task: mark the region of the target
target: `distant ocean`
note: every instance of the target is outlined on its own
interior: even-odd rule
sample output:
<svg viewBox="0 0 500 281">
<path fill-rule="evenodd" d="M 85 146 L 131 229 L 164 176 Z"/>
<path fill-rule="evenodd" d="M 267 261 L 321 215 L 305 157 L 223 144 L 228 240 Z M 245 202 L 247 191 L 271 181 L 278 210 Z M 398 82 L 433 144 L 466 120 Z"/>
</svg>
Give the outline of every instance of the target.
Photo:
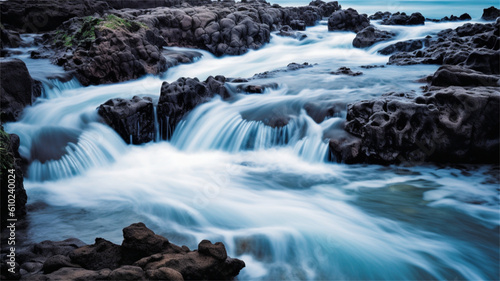
<svg viewBox="0 0 500 281">
<path fill-rule="evenodd" d="M 372 14 L 377 11 L 404 12 L 408 13 L 421 12 L 425 17 L 432 18 L 441 18 L 445 16 L 456 15 L 458 16 L 464 13 L 469 13 L 473 19 L 478 19 L 481 17 L 484 8 L 492 6 L 499 7 L 500 5 L 498 0 L 485 0 L 481 1 L 459 0 L 437 1 L 423 0 L 419 1 L 411 0 L 384 0 L 380 1 L 356 0 L 340 0 L 339 2 L 343 8 L 353 8 L 362 13 Z M 297 6 L 306 5 L 311 1 L 307 0 L 269 0 L 267 1 L 273 4 L 279 4 L 283 6 Z"/>
</svg>

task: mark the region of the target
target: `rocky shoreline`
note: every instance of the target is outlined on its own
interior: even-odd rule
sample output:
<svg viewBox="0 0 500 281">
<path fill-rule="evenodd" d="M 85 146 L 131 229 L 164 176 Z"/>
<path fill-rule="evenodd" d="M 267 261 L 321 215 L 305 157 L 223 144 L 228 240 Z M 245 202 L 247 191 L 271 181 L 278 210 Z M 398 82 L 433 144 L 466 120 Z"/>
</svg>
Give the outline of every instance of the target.
<svg viewBox="0 0 500 281">
<path fill-rule="evenodd" d="M 365 48 L 395 37 L 395 33 L 377 28 L 369 22 L 378 19 L 382 25 L 422 25 L 426 19 L 422 14 L 378 12 L 370 17 L 353 9 L 344 9 L 336 2 L 314 1 L 303 7 L 283 7 L 259 1 L 232 2 L 188 1 L 125 1 L 87 0 L 83 1 L 42 1 L 36 2 L 12 1 L 2 4 L 1 55 L 8 58 L 9 49 L 24 45 L 19 32 L 40 32 L 34 43 L 39 49 L 31 52 L 31 58 L 47 58 L 66 70 L 85 86 L 107 84 L 133 80 L 148 74 L 159 74 L 178 64 L 192 62 L 201 55 L 195 51 L 165 51 L 162 47 L 171 46 L 195 48 L 208 51 L 217 56 L 240 55 L 269 43 L 271 32 L 280 31 L 280 35 L 303 40 L 305 35 L 299 32 L 327 18 L 329 31 L 349 31 L 357 33 L 352 43 L 355 48 Z M 379 51 L 382 55 L 391 55 L 388 64 L 397 65 L 430 64 L 443 65 L 429 77 L 423 93 L 409 92 L 388 93 L 378 97 L 349 104 L 341 138 L 325 132 L 331 156 L 330 160 L 349 164 L 364 163 L 418 165 L 422 163 L 499 163 L 500 145 L 499 119 L 500 113 L 500 11 L 493 7 L 484 10 L 483 19 L 489 23 L 467 23 L 455 29 L 448 29 L 426 38 L 395 43 Z M 120 279 L 147 280 L 232 280 L 245 265 L 243 261 L 229 258 L 223 244 L 203 240 L 195 251 L 174 245 L 139 222 L 124 229 L 124 243 L 120 246 L 98 237 L 94 245 L 86 245 L 77 239 L 55 242 L 47 241 L 27 246 L 19 256 L 16 276 L 5 271 L 6 255 L 2 254 L 2 278 L 30 280 L 116 280 Z M 254 82 L 258 78 L 272 77 L 275 73 L 313 67 L 309 64 L 290 63 L 285 69 L 268 71 L 249 78 L 230 78 L 214 74 L 205 80 L 183 77 L 171 83 L 163 82 L 157 105 L 148 97 L 109 100 L 96 109 L 103 122 L 115 130 L 125 142 L 137 145 L 153 141 L 155 136 L 155 106 L 160 122 L 160 139 L 168 140 L 179 123 L 192 109 L 217 95 L 227 101 L 234 98 L 228 88 L 229 82 L 244 94 L 259 94 L 277 85 Z M 41 82 L 32 79 L 24 63 L 16 59 L 1 59 L 0 63 L 1 73 L 1 123 L 16 121 L 24 108 L 41 95 Z M 23 170 L 27 163 L 18 153 L 19 137 L 5 133 L 1 128 L 2 174 L 14 166 L 18 177 L 16 216 L 20 219 L 25 216 L 27 196 L 22 184 Z M 311 105 L 304 109 L 318 123 L 335 115 L 345 105 L 335 105 L 320 113 Z M 265 121 L 267 126 L 280 127 L 287 125 L 288 116 Z M 343 66 L 330 74 L 356 76 L 363 75 Z M 430 21 L 468 21 L 471 17 L 464 14 Z M 2 226 L 6 221 L 6 204 L 2 200 Z M 2 182 L 2 198 L 6 198 L 6 183 Z"/>
<path fill-rule="evenodd" d="M 95 243 L 91 245 L 87 245 L 83 242 L 75 238 L 70 238 L 63 241 L 45 241 L 28 246 L 17 252 L 16 267 L 16 275 L 7 271 L 9 261 L 2 259 L 1 263 L 2 267 L 1 277 L 5 280 L 129 280 L 233 280 L 245 265 L 243 261 L 228 257 L 224 244 L 218 242 L 214 244 L 207 240 L 200 241 L 197 250 L 192 251 L 186 246 L 181 247 L 171 243 L 165 238 L 156 234 L 142 223 L 135 223 L 123 229 L 124 240 L 120 246 L 101 238 L 96 238 Z"/>
</svg>

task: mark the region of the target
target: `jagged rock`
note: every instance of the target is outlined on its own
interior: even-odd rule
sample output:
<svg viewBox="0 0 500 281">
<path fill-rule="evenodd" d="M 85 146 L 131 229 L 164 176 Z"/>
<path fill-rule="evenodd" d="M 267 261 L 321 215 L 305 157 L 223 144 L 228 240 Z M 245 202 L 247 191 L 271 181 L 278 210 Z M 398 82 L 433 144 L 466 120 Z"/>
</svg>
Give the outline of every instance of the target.
<svg viewBox="0 0 500 281">
<path fill-rule="evenodd" d="M 86 269 L 91 270 L 111 269 L 112 270 L 118 268 L 122 263 L 122 249 L 120 246 L 101 238 L 95 238 L 95 244 L 81 247 L 72 251 L 69 255 L 71 262 L 77 264 Z"/>
<path fill-rule="evenodd" d="M 154 140 L 155 134 L 154 122 L 155 122 L 153 103 L 151 98 L 147 97 L 142 98 L 135 95 L 131 100 L 127 100 L 119 98 L 112 99 L 99 106 L 97 110 L 103 121 L 111 127 L 122 137 L 125 142 L 130 143 L 132 136 L 132 144 L 140 144 L 149 142 Z"/>
<path fill-rule="evenodd" d="M 350 68 L 346 67 L 341 67 L 336 71 L 330 72 L 330 74 L 335 75 L 343 75 L 354 76 L 358 76 L 364 74 L 361 72 L 353 72 Z"/>
<path fill-rule="evenodd" d="M 300 41 L 305 39 L 306 37 L 307 39 L 307 35 L 304 34 L 299 32 L 294 31 L 291 26 L 286 25 L 281 28 L 279 33 L 278 34 L 278 35 L 286 37 L 290 37 L 296 39 Z"/>
<path fill-rule="evenodd" d="M 150 256 L 154 254 L 168 251 L 171 252 L 179 252 L 183 251 L 176 246 L 171 244 L 166 238 L 155 234 L 152 230 L 148 229 L 143 223 L 135 223 L 123 229 L 123 233 L 124 239 L 121 247 L 123 258 L 122 263 L 126 264 L 130 264 L 144 257 Z"/>
<path fill-rule="evenodd" d="M 437 22 L 441 22 L 458 21 L 465 21 L 470 20 L 472 19 L 470 15 L 467 13 L 465 13 L 459 16 L 459 17 L 452 15 L 449 17 L 446 16 L 440 19 L 432 19 L 426 18 L 427 21 Z"/>
<path fill-rule="evenodd" d="M 475 86 L 500 86 L 500 76 L 496 75 L 487 75 L 483 73 L 459 66 L 446 65 L 440 67 L 434 74 L 430 82 L 430 86 L 439 86 L 443 87 L 452 86 L 462 86 L 466 87 Z"/>
<path fill-rule="evenodd" d="M 31 260 L 42 261 L 44 272 L 41 271 L 41 266 L 31 270 L 21 271 L 23 274 L 21 280 L 148 280 L 233 280 L 245 265 L 243 261 L 228 257 L 225 247 L 222 243 L 218 242 L 214 244 L 207 240 L 200 242 L 197 250 L 191 251 L 186 246 L 180 247 L 170 243 L 166 238 L 157 235 L 142 223 L 131 224 L 123 230 L 124 240 L 121 246 L 112 243 L 101 238 L 96 238 L 95 244 L 74 248 L 73 240 L 68 240 L 61 242 L 44 241 L 48 250 L 37 251 L 32 247 L 26 249 L 32 257 L 30 261 L 22 261 L 21 268 L 29 268 Z"/>
<path fill-rule="evenodd" d="M 429 44 L 429 39 L 423 39 L 419 40 L 417 39 L 415 40 L 410 40 L 398 42 L 394 44 L 388 46 L 378 51 L 378 53 L 382 54 L 383 55 L 388 55 L 399 52 L 409 52 L 422 49 L 424 46 L 428 46 Z"/>
<path fill-rule="evenodd" d="M 8 47 L 13 48 L 17 48 L 24 44 L 23 43 L 22 39 L 20 38 L 20 34 L 17 32 L 5 29 L 1 27 L 0 28 L 0 49 L 3 49 Z"/>
<path fill-rule="evenodd" d="M 500 18 L 500 9 L 498 9 L 493 6 L 490 7 L 483 10 L 483 14 L 481 18 L 485 20 L 492 21 L 496 20 L 499 16 Z"/>
<path fill-rule="evenodd" d="M 382 20 L 381 24 L 386 25 L 422 25 L 425 23 L 425 19 L 421 13 L 414 13 L 409 16 L 404 13 L 398 13 L 400 12 L 392 14 L 389 18 L 387 18 Z"/>
<path fill-rule="evenodd" d="M 68 256 L 60 255 L 56 255 L 48 258 L 47 259 L 44 263 L 42 268 L 44 273 L 47 274 L 51 273 L 64 267 L 80 267 L 79 265 L 73 264 Z"/>
<path fill-rule="evenodd" d="M 372 26 L 368 26 L 359 32 L 357 34 L 353 41 L 353 46 L 357 48 L 362 48 L 371 46 L 376 43 L 378 42 L 387 40 L 393 38 L 396 34 L 392 32 L 384 31 L 379 30 Z"/>
<path fill-rule="evenodd" d="M 349 31 L 358 32 L 362 30 L 370 25 L 368 17 L 364 14 L 360 15 L 356 10 L 350 8 L 346 10 L 340 10 L 335 12 L 329 17 L 328 22 L 328 31 Z"/>
<path fill-rule="evenodd" d="M 24 62 L 18 59 L 2 59 L 0 62 L 0 85 L 1 83 L 0 92 L 0 102 L 2 105 L 0 115 L 0 123 L 15 121 L 20 117 L 23 110 L 26 106 L 31 105 L 39 90 L 38 88 L 39 84 L 35 83 L 30 74 Z"/>
<path fill-rule="evenodd" d="M 298 70 L 300 69 L 313 67 L 313 65 L 306 62 L 305 62 L 301 64 L 296 63 L 292 63 L 288 64 L 286 68 L 282 69 L 279 69 L 256 74 L 252 77 L 252 79 L 256 79 L 269 78 L 274 76 L 280 73 Z"/>
<path fill-rule="evenodd" d="M 384 12 L 379 11 L 374 14 L 370 16 L 369 17 L 370 20 L 384 20 L 390 18 L 392 14 L 389 12 L 388 11 Z"/>
<path fill-rule="evenodd" d="M 436 38 L 429 39 L 429 45 L 425 49 L 417 50 L 410 52 L 400 52 L 393 55 L 389 58 L 389 64 L 405 65 L 414 64 L 450 64 L 454 65 L 463 64 L 467 64 L 468 67 L 476 70 L 483 71 L 488 74 L 497 74 L 500 68 L 498 65 L 498 51 L 500 47 L 499 31 L 500 25 L 500 20 L 493 24 L 474 24 L 468 23 L 453 30 L 447 29 L 439 32 Z"/>
<path fill-rule="evenodd" d="M 500 144 L 499 124 L 500 104 L 500 96 L 497 88 L 491 88 L 485 87 L 466 89 L 458 87 L 450 87 L 442 89 L 436 89 L 419 96 L 413 93 L 400 94 L 394 93 L 384 95 L 379 98 L 354 103 L 348 106 L 347 119 L 344 130 L 360 139 L 330 141 L 331 151 L 337 151 L 337 155 L 354 162 L 383 163 L 381 164 L 400 163 L 418 164 L 422 161 L 461 163 L 477 162 L 482 163 L 498 163 L 498 156 Z"/>
<path fill-rule="evenodd" d="M 3 130 L 3 126 L 0 126 L 0 146 L 2 150 L 0 174 L 1 178 L 1 184 L 0 188 L 1 194 L 1 227 L 0 231 L 10 232 L 4 237 L 9 237 L 11 230 L 5 228 L 10 225 L 6 220 L 10 218 L 23 219 L 26 215 L 26 211 L 27 195 L 24 186 L 23 172 L 20 166 L 22 161 L 18 151 L 20 144 L 20 140 L 18 136 L 14 134 L 9 135 Z M 9 210 L 9 206 L 12 202 L 12 199 L 16 199 L 14 201 L 15 211 Z M 9 184 L 13 188 L 9 190 Z M 20 228 L 19 227 L 19 223 L 15 224 Z M 12 181 L 14 181 L 14 185 L 12 185 Z"/>
</svg>

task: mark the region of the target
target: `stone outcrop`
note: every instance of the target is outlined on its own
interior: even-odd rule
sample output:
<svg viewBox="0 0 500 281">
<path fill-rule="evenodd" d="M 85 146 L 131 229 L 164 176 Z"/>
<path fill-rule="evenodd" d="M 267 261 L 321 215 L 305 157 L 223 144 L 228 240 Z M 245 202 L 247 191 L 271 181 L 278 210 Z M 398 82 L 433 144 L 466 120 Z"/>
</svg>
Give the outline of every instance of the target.
<svg viewBox="0 0 500 281">
<path fill-rule="evenodd" d="M 0 61 L 0 101 L 1 105 L 0 120 L 1 123 L 15 121 L 21 116 L 23 110 L 26 106 L 31 105 L 35 98 L 41 95 L 41 83 L 32 79 L 24 62 L 18 59 L 4 59 Z"/>
<path fill-rule="evenodd" d="M 148 97 L 142 97 L 134 96 L 131 100 L 127 100 L 118 98 L 109 100 L 105 103 L 99 106 L 97 110 L 103 121 L 111 127 L 122 137 L 125 142 L 133 144 L 140 144 L 149 142 L 154 140 L 155 134 L 154 121 L 154 111 L 152 99 Z"/>
<path fill-rule="evenodd" d="M 500 18 L 500 9 L 498 9 L 493 6 L 486 8 L 483 10 L 483 14 L 481 18 L 485 20 L 492 21 L 496 20 L 499 16 Z"/>
<path fill-rule="evenodd" d="M 24 280 L 233 280 L 246 265 L 243 261 L 228 257 L 224 244 L 218 242 L 214 244 L 207 240 L 200 241 L 197 250 L 192 251 L 186 246 L 180 247 L 171 243 L 165 238 L 156 234 L 142 223 L 135 223 L 123 229 L 124 240 L 121 246 L 98 237 L 93 245 L 86 245 L 80 240 L 73 238 L 58 242 L 46 241 L 29 246 L 20 252 L 18 256 L 19 268 L 22 275 L 13 278 Z M 2 277 L 14 277 L 5 275 L 2 271 Z"/>
<path fill-rule="evenodd" d="M 340 10 L 335 12 L 329 17 L 328 22 L 328 31 L 352 31 L 357 33 L 370 25 L 369 20 L 367 16 L 363 14 L 359 15 L 357 11 L 351 8 L 346 9 L 348 10 Z"/>
<path fill-rule="evenodd" d="M 348 106 L 347 119 L 344 129 L 353 136 L 341 139 L 334 139 L 330 141 L 330 149 L 337 160 L 352 163 L 362 162 L 388 164 L 395 163 L 404 163 L 415 165 L 425 161 L 456 163 L 470 163 L 474 162 L 485 163 L 498 163 L 500 140 L 499 124 L 500 96 L 496 88 L 486 87 L 465 89 L 460 87 L 449 87 L 438 89 L 434 89 L 422 95 L 417 95 L 413 93 L 396 93 L 386 94 L 381 97 L 370 100 L 357 102 Z"/>
<path fill-rule="evenodd" d="M 453 30 L 447 29 L 439 32 L 436 38 L 429 39 L 429 46 L 424 49 L 407 52 L 400 52 L 393 55 L 389 58 L 389 64 L 405 65 L 416 64 L 438 64 L 465 65 L 469 68 L 483 72 L 487 74 L 498 74 L 500 70 L 498 66 L 499 62 L 500 34 L 499 30 L 500 24 L 500 20 L 493 24 L 475 24 L 467 23 Z"/>
<path fill-rule="evenodd" d="M 363 48 L 371 46 L 376 43 L 388 40 L 394 37 L 396 34 L 392 32 L 384 31 L 378 29 L 373 26 L 369 26 L 358 32 L 353 41 L 353 46 L 357 48 Z"/>
<path fill-rule="evenodd" d="M 425 19 L 421 13 L 414 13 L 409 16 L 405 13 L 400 13 L 398 12 L 393 14 L 389 17 L 382 20 L 381 24 L 386 25 L 422 25 L 425 23 Z"/>
</svg>

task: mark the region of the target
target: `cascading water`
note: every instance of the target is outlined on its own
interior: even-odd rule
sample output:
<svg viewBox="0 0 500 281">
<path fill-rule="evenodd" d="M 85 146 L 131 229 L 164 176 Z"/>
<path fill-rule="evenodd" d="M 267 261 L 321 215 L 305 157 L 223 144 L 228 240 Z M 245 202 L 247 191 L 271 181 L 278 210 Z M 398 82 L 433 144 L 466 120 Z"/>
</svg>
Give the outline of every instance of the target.
<svg viewBox="0 0 500 281">
<path fill-rule="evenodd" d="M 359 65 L 385 64 L 388 58 L 375 53 L 387 43 L 380 43 L 366 50 L 352 48 L 353 32 L 327 32 L 324 23 L 306 30 L 307 39 L 302 41 L 273 35 L 271 43 L 262 49 L 242 56 L 217 58 L 203 51 L 199 61 L 169 69 L 164 77 L 147 76 L 139 80 L 112 85 L 82 87 L 74 81 L 64 83 L 44 81 L 45 95 L 26 110 L 18 122 L 6 124 L 6 131 L 20 135 L 21 141 L 20 153 L 31 162 L 25 184 L 31 204 L 42 203 L 28 214 L 30 221 L 29 237 L 32 241 L 59 240 L 75 236 L 90 244 L 96 236 L 118 243 L 122 240 L 121 228 L 140 220 L 176 244 L 185 244 L 194 249 L 201 239 L 224 242 L 231 256 L 243 259 L 247 267 L 238 275 L 238 280 L 352 280 L 497 279 L 500 273 L 497 262 L 499 254 L 498 167 L 485 165 L 456 167 L 419 166 L 415 167 L 384 167 L 373 165 L 345 165 L 325 162 L 329 147 L 324 135 L 326 129 L 343 126 L 346 104 L 392 91 L 418 90 L 421 85 L 413 82 L 435 71 L 437 66 L 388 67 L 360 70 Z M 290 72 L 279 72 L 252 82 L 279 82 L 280 86 L 261 95 L 238 94 L 231 100 L 225 101 L 218 97 L 196 108 L 170 133 L 171 141 L 159 141 L 161 131 L 171 123 L 155 114 L 156 142 L 138 146 L 128 145 L 111 129 L 100 123 L 95 109 L 110 98 L 131 98 L 136 95 L 158 97 L 163 80 L 173 81 L 182 76 L 203 78 L 218 74 L 230 77 L 250 77 L 257 73 L 306 61 L 313 67 Z M 400 33 L 395 41 L 420 37 L 439 30 L 458 26 L 463 23 L 441 23 L 412 27 L 383 27 Z M 342 111 L 336 117 L 312 118 L 305 108 L 312 103 L 321 108 L 337 104 Z M 365 73 L 358 77 L 334 76 L 329 73 L 341 66 L 348 66 Z M 25 58 L 28 65 L 34 61 Z"/>
</svg>

